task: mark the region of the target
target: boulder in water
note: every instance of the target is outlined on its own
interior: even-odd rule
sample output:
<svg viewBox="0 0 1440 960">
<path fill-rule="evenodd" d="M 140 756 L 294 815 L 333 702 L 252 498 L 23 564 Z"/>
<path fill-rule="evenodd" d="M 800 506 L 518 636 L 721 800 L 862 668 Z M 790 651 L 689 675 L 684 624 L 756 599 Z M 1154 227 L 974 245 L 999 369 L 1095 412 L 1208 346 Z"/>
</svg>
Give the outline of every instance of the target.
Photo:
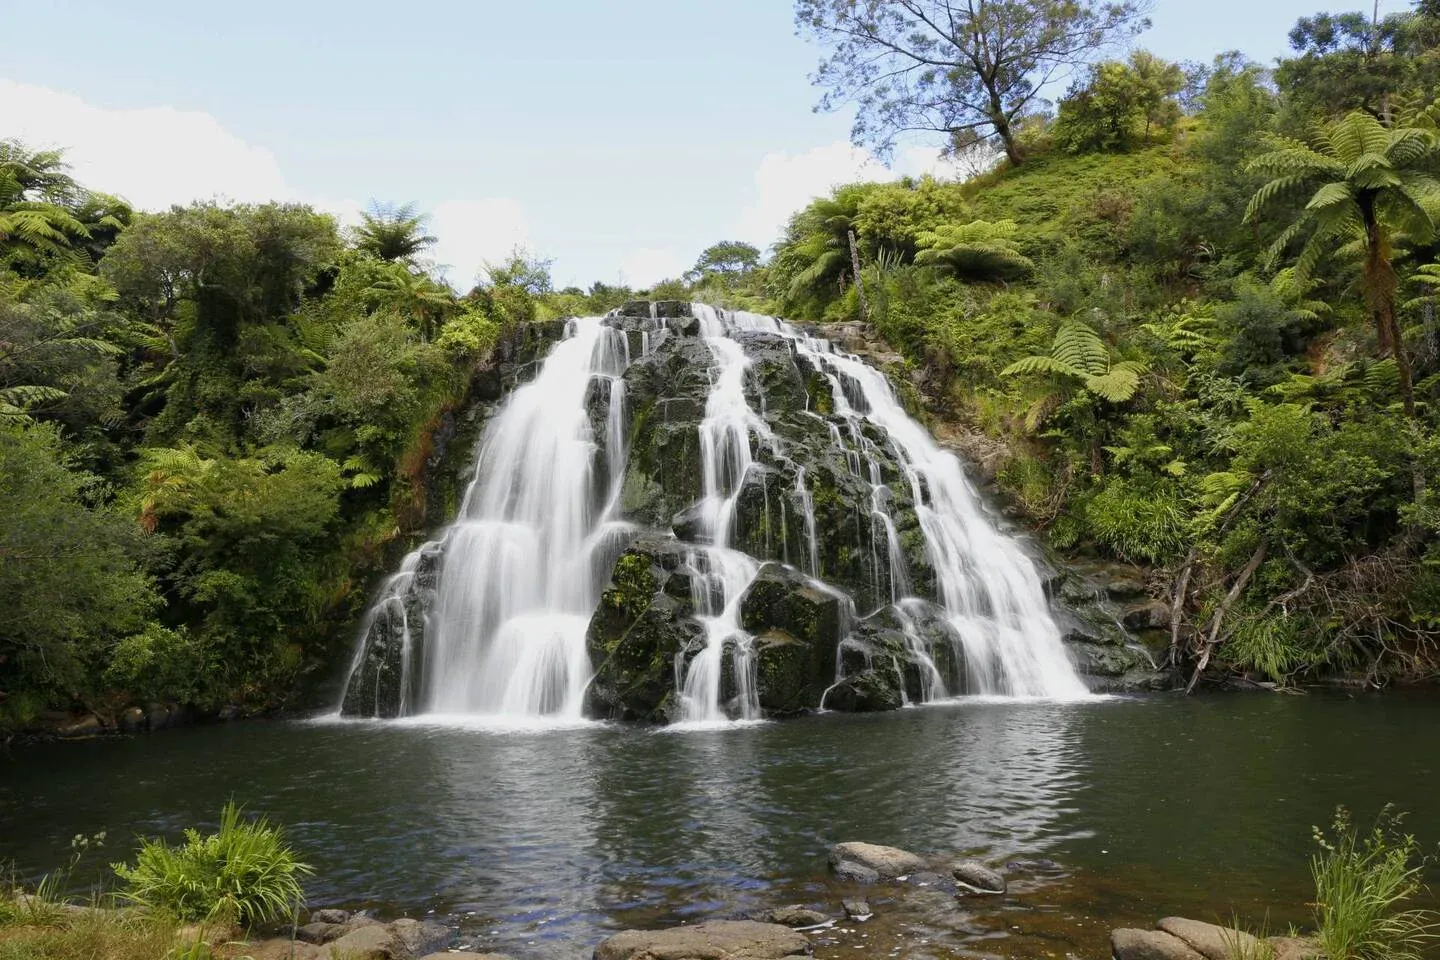
<svg viewBox="0 0 1440 960">
<path fill-rule="evenodd" d="M 1004 894 L 1007 889 L 1007 883 L 1003 874 L 976 861 L 968 860 L 956 864 L 952 867 L 951 874 L 960 886 L 969 891 L 980 894 L 997 895 Z"/>
<path fill-rule="evenodd" d="M 778 924 L 743 921 L 718 920 L 656 931 L 624 931 L 601 942 L 594 950 L 593 960 L 780 960 L 785 957 L 809 955 L 810 943 L 804 935 Z"/>
<path fill-rule="evenodd" d="M 826 914 L 801 905 L 788 905 L 764 911 L 752 918 L 760 922 L 773 923 L 794 928 L 815 926 L 825 923 L 830 919 Z"/>
<path fill-rule="evenodd" d="M 897 848 L 861 842 L 844 842 L 832 846 L 829 853 L 829 862 L 833 868 L 847 862 L 861 865 L 875 871 L 882 879 L 893 879 L 925 868 L 925 860 L 913 853 Z"/>
<path fill-rule="evenodd" d="M 1116 929 L 1111 933 L 1111 947 L 1114 960 L 1205 960 L 1204 956 L 1193 949 L 1184 941 L 1168 933 L 1156 930 Z"/>
<path fill-rule="evenodd" d="M 741 598 L 740 619 L 742 627 L 756 636 L 754 643 L 757 693 L 760 706 L 772 715 L 791 714 L 818 707 L 824 692 L 834 680 L 835 658 L 842 628 L 842 598 L 833 591 L 825 590 L 798 571 L 772 562 L 762 567 Z"/>
<path fill-rule="evenodd" d="M 671 537 L 654 533 L 638 536 L 615 563 L 610 582 L 592 616 L 587 633 L 587 647 L 594 674 L 586 696 L 589 712 L 598 718 L 662 722 L 671 720 L 675 687 L 675 659 L 704 642 L 704 629 L 691 617 L 689 549 Z"/>
<path fill-rule="evenodd" d="M 847 677 L 834 685 L 825 696 L 823 707 L 845 712 L 872 712 L 896 710 L 903 705 L 900 678 L 891 672 L 869 669 Z"/>
<path fill-rule="evenodd" d="M 873 917 L 873 909 L 868 901 L 860 899 L 847 899 L 842 902 L 842 907 L 847 917 L 858 922 L 863 922 Z"/>
</svg>

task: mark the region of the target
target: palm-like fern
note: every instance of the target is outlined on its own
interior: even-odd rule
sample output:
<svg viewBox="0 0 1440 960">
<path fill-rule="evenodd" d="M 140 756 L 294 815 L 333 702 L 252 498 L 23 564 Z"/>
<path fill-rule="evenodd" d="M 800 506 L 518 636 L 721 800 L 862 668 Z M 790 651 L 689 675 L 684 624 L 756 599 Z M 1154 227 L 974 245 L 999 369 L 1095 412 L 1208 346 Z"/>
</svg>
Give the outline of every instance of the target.
<svg viewBox="0 0 1440 960">
<path fill-rule="evenodd" d="M 1086 391 L 1110 403 L 1123 403 L 1131 399 L 1138 389 L 1140 379 L 1147 367 L 1138 361 L 1114 361 L 1110 349 L 1096 331 L 1083 321 L 1071 318 L 1060 324 L 1048 355 L 1032 355 L 1012 363 L 1001 372 L 1001 376 L 1045 375 L 1061 381 L 1079 385 Z M 1047 392 L 1035 400 L 1027 413 L 1026 428 L 1034 431 L 1061 399 L 1059 392 Z"/>
<path fill-rule="evenodd" d="M 1320 129 L 1309 144 L 1291 138 L 1271 137 L 1269 150 L 1252 160 L 1250 169 L 1272 178 L 1255 193 L 1246 212 L 1246 221 L 1253 220 L 1266 206 L 1281 198 L 1305 192 L 1310 198 L 1298 217 L 1282 231 L 1269 250 L 1270 262 L 1278 260 L 1295 239 L 1307 235 L 1295 265 L 1294 279 L 1308 281 L 1320 259 L 1329 251 L 1361 253 L 1364 294 L 1375 319 L 1381 352 L 1395 358 L 1407 413 L 1413 413 L 1411 376 L 1395 314 L 1397 280 L 1392 261 L 1392 246 L 1398 234 L 1421 240 L 1432 237 L 1440 214 L 1440 184 L 1428 170 L 1440 147 L 1440 140 L 1433 131 L 1419 127 L 1390 127 L 1368 113 L 1356 111 Z"/>
<path fill-rule="evenodd" d="M 66 172 L 60 151 L 32 151 L 16 140 L 0 140 L 0 259 L 29 259 L 73 253 L 80 243 L 91 238 L 89 230 L 73 211 L 85 200 L 85 193 Z"/>
<path fill-rule="evenodd" d="M 427 216 L 417 213 L 413 203 L 395 207 L 376 203 L 370 211 L 361 213 L 361 224 L 353 230 L 356 246 L 387 262 L 410 261 L 437 242 L 437 238 L 425 232 Z"/>
<path fill-rule="evenodd" d="M 1034 267 L 1033 262 L 1023 254 L 1014 239 L 1018 229 L 1014 221 L 1004 220 L 993 222 L 978 220 L 967 224 L 941 224 L 933 231 L 923 231 L 918 236 L 919 250 L 914 258 L 917 265 L 932 267 L 965 280 L 983 281 L 1012 279 L 1030 273 Z"/>
<path fill-rule="evenodd" d="M 780 292 L 791 306 L 817 301 L 827 301 L 841 290 L 846 277 L 853 268 L 849 246 L 849 235 L 858 214 L 861 192 L 853 188 L 840 188 L 832 197 L 819 199 L 795 215 L 787 229 L 787 240 L 780 246 L 775 259 L 775 274 L 783 280 Z"/>
</svg>

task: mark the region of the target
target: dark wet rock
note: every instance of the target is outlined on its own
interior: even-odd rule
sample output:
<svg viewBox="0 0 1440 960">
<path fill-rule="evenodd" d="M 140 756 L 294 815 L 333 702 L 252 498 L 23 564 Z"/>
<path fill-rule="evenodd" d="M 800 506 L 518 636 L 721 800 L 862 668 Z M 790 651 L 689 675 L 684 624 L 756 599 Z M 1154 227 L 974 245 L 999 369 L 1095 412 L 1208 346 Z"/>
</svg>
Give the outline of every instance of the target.
<svg viewBox="0 0 1440 960">
<path fill-rule="evenodd" d="M 717 920 L 686 926 L 654 931 L 624 931 L 603 941 L 594 949 L 593 960 L 779 960 L 784 957 L 809 955 L 811 946 L 805 936 L 783 925 L 748 921 Z"/>
<path fill-rule="evenodd" d="M 1232 960 L 1236 957 L 1256 957 L 1260 947 L 1258 939 L 1249 933 L 1240 930 L 1180 917 L 1168 917 L 1159 921 L 1157 929 L 1178 938 L 1209 960 Z"/>
<path fill-rule="evenodd" d="M 842 908 L 848 918 L 857 921 L 864 921 L 870 919 L 873 915 L 873 910 L 868 901 L 859 899 L 847 899 L 842 902 Z"/>
<path fill-rule="evenodd" d="M 468 951 L 443 951 L 429 954 L 419 960 L 512 960 L 507 955 L 492 953 L 480 953 Z"/>
<path fill-rule="evenodd" d="M 146 723 L 145 711 L 136 705 L 122 711 L 117 719 L 120 730 L 129 733 L 139 732 L 145 729 Z"/>
<path fill-rule="evenodd" d="M 793 714 L 819 706 L 822 695 L 834 680 L 836 652 L 843 628 L 842 597 L 818 586 L 796 570 L 771 562 L 761 569 L 740 600 L 741 627 L 757 636 L 754 643 L 757 691 L 761 707 L 773 715 Z"/>
<path fill-rule="evenodd" d="M 1003 874 L 976 861 L 964 861 L 954 865 L 951 870 L 952 875 L 962 888 L 973 893 L 996 895 L 1004 894 L 1007 889 L 1007 883 Z"/>
<path fill-rule="evenodd" d="M 1129 604 L 1123 608 L 1120 615 L 1121 622 L 1128 630 L 1140 630 L 1166 627 L 1170 624 L 1171 610 L 1169 603 L 1158 600 L 1150 600 Z"/>
<path fill-rule="evenodd" d="M 1111 935 L 1111 946 L 1114 960 L 1205 960 L 1203 955 L 1194 950 L 1182 940 L 1162 931 L 1130 929 L 1115 929 Z"/>
<path fill-rule="evenodd" d="M 897 848 L 862 842 L 843 842 L 830 847 L 829 862 L 832 868 L 844 863 L 854 863 L 876 871 L 883 879 L 893 879 L 925 868 L 925 860 L 913 853 Z"/>
<path fill-rule="evenodd" d="M 386 718 L 398 717 L 404 702 L 417 702 L 420 692 L 421 670 L 406 671 L 405 664 L 408 630 L 411 662 L 420 662 L 423 648 L 425 613 L 438 578 L 441 559 L 441 545 L 433 543 L 423 547 L 407 589 L 382 606 L 372 606 L 358 665 L 347 684 L 341 710 L 345 716 Z"/>
<path fill-rule="evenodd" d="M 843 882 L 865 884 L 876 883 L 881 879 L 880 874 L 875 870 L 857 863 L 847 861 L 832 865 L 832 871 L 836 879 Z"/>
<path fill-rule="evenodd" d="M 102 721 L 94 715 L 90 715 L 60 727 L 56 732 L 57 736 L 64 739 L 82 738 L 96 736 L 104 733 L 106 729 Z"/>
<path fill-rule="evenodd" d="M 344 926 L 343 922 L 321 922 L 313 921 L 297 928 L 295 932 L 296 939 L 306 943 L 315 944 L 324 944 L 336 939 L 348 932 Z"/>
<path fill-rule="evenodd" d="M 343 924 L 350 920 L 352 916 L 350 912 L 342 909 L 330 908 L 325 908 L 312 911 L 310 915 L 310 921 L 331 924 Z"/>
<path fill-rule="evenodd" d="M 627 519 L 654 527 L 667 527 L 677 515 L 688 509 L 704 493 L 699 428 L 710 387 L 708 371 L 714 360 L 707 344 L 697 337 L 676 335 L 665 338 L 648 356 L 634 358 L 624 376 L 629 417 L 629 454 L 621 489 L 621 511 Z"/>
<path fill-rule="evenodd" d="M 662 722 L 673 719 L 676 658 L 704 646 L 704 629 L 694 618 L 689 586 L 696 573 L 689 565 L 690 549 L 670 536 L 648 532 L 635 538 L 617 560 L 587 631 L 587 647 L 595 673 L 587 693 L 589 710 L 595 717 Z"/>
<path fill-rule="evenodd" d="M 773 923 L 795 928 L 816 926 L 827 922 L 830 918 L 826 914 L 802 905 L 788 905 L 767 910 L 752 918 L 760 922 Z"/>
<path fill-rule="evenodd" d="M 898 679 L 885 672 L 874 670 L 865 670 L 836 683 L 825 696 L 824 706 L 829 709 L 846 712 L 872 712 L 896 710 L 904 704 Z"/>
</svg>

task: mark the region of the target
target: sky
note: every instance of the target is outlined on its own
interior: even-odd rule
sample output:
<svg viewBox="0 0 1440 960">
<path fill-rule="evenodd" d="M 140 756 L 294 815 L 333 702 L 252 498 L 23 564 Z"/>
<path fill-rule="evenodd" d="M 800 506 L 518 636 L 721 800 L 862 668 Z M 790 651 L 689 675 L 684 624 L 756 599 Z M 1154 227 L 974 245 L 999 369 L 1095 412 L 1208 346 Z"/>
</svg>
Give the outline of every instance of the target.
<svg viewBox="0 0 1440 960">
<path fill-rule="evenodd" d="M 888 167 L 848 142 L 851 114 L 813 112 L 818 93 L 808 82 L 822 51 L 795 32 L 789 0 L 409 0 L 252 0 L 242 3 L 153 0 L 0 0 L 0 137 L 19 137 L 32 147 L 64 147 L 77 179 L 150 210 L 207 198 L 304 201 L 350 222 L 371 202 L 416 203 L 441 241 L 433 252 L 453 284 L 466 288 L 482 268 L 518 247 L 552 261 L 557 286 L 603 281 L 641 286 L 682 273 L 711 242 L 737 238 L 767 249 L 791 212 L 839 183 L 927 172 L 953 176 L 932 142 L 904 143 Z M 1203 60 L 1235 48 L 1264 63 L 1286 52 L 1286 32 L 1300 15 L 1370 5 L 1368 0 L 1154 0 L 1151 29 L 1135 43 L 1169 59 Z M 1382 0 L 1381 12 L 1407 9 L 1405 0 Z"/>
</svg>

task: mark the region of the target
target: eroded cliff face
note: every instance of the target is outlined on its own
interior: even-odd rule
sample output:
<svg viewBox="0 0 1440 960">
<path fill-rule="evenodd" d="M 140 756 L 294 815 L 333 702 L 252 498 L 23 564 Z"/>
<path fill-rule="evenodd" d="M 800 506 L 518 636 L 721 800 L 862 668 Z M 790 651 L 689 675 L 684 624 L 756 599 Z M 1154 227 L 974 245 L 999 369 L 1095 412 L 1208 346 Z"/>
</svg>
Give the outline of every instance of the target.
<svg viewBox="0 0 1440 960">
<path fill-rule="evenodd" d="M 718 372 L 714 347 L 688 303 L 637 301 L 603 320 L 623 335 L 628 354 L 620 386 L 593 379 L 585 396 L 597 478 L 615 475 L 614 489 L 597 482 L 593 508 L 614 514 L 603 583 L 584 638 L 593 674 L 585 695 L 586 713 L 601 718 L 670 722 L 694 716 L 685 681 L 699 658 L 722 642 L 717 698 L 724 715 L 784 716 L 821 708 L 860 711 L 892 709 L 1003 682 L 993 663 L 966 662 L 965 623 L 947 609 L 921 513 L 932 496 L 923 473 L 909 468 L 885 428 L 867 418 L 865 392 L 798 343 L 793 332 L 727 326 L 726 336 L 743 352 L 743 400 L 755 419 L 747 432 L 748 460 L 735 489 L 726 491 L 726 543 L 716 546 L 714 529 L 714 474 L 734 452 L 707 450 L 706 416 Z M 343 711 L 385 717 L 424 709 L 418 677 L 425 661 L 426 617 L 446 550 L 439 542 L 417 551 L 381 594 L 357 654 Z M 1102 586 L 1073 570 L 1056 571 L 1040 563 L 1039 571 L 1071 659 L 1092 689 L 1152 687 L 1165 682 L 1119 624 L 1119 609 Z M 519 382 L 547 340 L 539 338 L 496 369 L 497 384 Z M 742 589 L 725 597 L 720 567 L 732 552 L 750 559 Z M 716 642 L 713 627 L 722 607 L 737 632 Z M 981 597 L 974 611 L 1000 617 Z M 485 397 L 492 404 L 504 391 L 503 385 Z"/>
</svg>

